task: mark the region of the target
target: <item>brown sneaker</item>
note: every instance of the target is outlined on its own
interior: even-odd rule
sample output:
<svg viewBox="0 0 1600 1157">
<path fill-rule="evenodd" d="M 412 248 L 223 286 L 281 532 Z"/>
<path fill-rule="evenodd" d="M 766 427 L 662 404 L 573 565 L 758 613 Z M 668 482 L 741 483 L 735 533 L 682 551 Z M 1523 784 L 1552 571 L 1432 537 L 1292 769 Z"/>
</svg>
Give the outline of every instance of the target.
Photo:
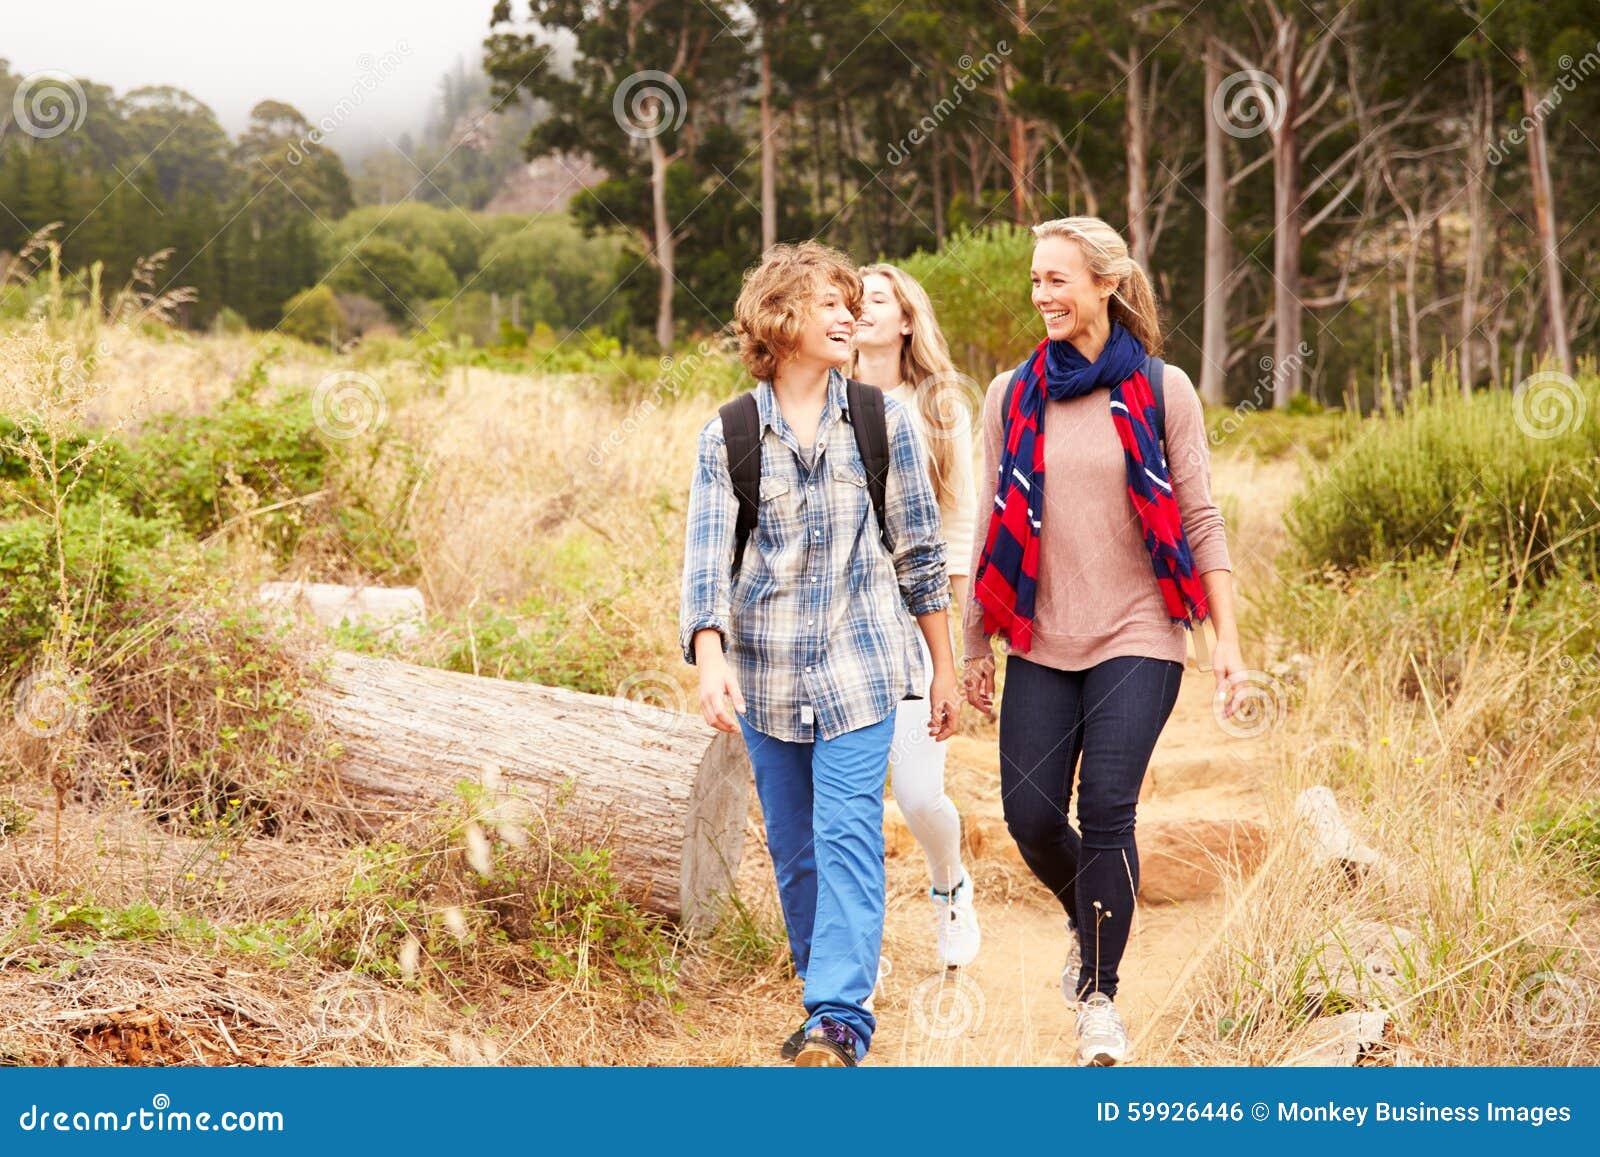
<svg viewBox="0 0 1600 1157">
<path fill-rule="evenodd" d="M 808 1032 L 794 1062 L 797 1067 L 857 1067 L 856 1034 L 848 1027 L 824 1016 L 819 1025 Z"/>
</svg>

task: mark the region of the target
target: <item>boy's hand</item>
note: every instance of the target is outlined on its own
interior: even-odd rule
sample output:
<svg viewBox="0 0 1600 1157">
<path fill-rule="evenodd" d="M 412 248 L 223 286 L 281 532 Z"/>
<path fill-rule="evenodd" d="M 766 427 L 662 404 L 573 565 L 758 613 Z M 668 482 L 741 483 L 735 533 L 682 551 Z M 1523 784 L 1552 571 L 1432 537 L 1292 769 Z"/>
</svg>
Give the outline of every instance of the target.
<svg viewBox="0 0 1600 1157">
<path fill-rule="evenodd" d="M 745 713 L 746 705 L 731 666 L 718 654 L 708 660 L 705 656 L 697 659 L 700 674 L 699 685 L 699 698 L 702 717 L 716 730 L 733 733 L 739 730 L 737 720 L 727 707 L 730 700 L 734 709 L 741 714 Z"/>
<path fill-rule="evenodd" d="M 959 726 L 960 703 L 954 671 L 933 677 L 930 692 L 930 710 L 929 735 L 937 742 L 943 742 L 956 733 Z"/>
</svg>

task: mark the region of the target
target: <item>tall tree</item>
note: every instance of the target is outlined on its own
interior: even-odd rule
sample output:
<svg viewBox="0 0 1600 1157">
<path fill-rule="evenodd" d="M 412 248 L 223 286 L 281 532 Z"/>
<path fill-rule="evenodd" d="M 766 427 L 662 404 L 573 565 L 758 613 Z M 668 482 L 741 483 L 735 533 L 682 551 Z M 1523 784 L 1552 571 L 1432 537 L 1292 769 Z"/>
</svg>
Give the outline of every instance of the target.
<svg viewBox="0 0 1600 1157">
<path fill-rule="evenodd" d="M 651 211 L 648 222 L 618 221 L 640 229 L 658 276 L 655 336 L 660 349 L 671 349 L 674 339 L 676 228 L 668 209 L 674 167 L 691 155 L 718 105 L 742 80 L 745 62 L 742 42 L 734 31 L 733 14 L 721 0 L 700 0 L 688 5 L 662 0 L 529 0 L 526 19 L 545 33 L 562 32 L 574 39 L 577 55 L 568 76 L 553 68 L 548 44 L 513 15 L 511 0 L 497 0 L 491 16 L 492 35 L 485 41 L 485 67 L 495 83 L 495 96 L 505 98 L 523 89 L 550 102 L 551 117 L 534 128 L 524 147 L 528 159 L 551 153 L 585 153 L 615 177 L 636 172 L 641 154 L 648 170 Z"/>
</svg>

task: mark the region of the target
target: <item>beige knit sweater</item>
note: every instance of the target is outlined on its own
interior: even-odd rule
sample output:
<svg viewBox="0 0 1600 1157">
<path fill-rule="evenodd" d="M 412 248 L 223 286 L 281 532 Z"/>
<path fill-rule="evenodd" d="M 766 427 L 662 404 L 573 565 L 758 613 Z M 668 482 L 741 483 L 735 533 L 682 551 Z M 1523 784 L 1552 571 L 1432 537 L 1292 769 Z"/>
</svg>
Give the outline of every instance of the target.
<svg viewBox="0 0 1600 1157">
<path fill-rule="evenodd" d="M 969 575 L 967 567 L 972 554 L 976 511 L 975 484 L 973 473 L 974 445 L 970 421 L 970 408 L 957 402 L 961 411 L 947 417 L 954 445 L 951 488 L 956 498 L 952 505 L 941 505 L 941 521 L 947 549 L 947 572 L 952 578 Z M 887 394 L 906 407 L 925 449 L 931 454 L 928 430 L 912 386 L 901 384 Z"/>
<path fill-rule="evenodd" d="M 1024 656 L 1033 662 L 1063 670 L 1082 670 L 1118 656 L 1146 656 L 1184 662 L 1188 650 L 1187 630 L 1169 619 L 1127 490 L 1124 454 L 1110 415 L 1108 390 L 1100 389 L 1074 399 L 1045 402 L 1045 479 L 1039 580 L 1032 647 Z M 1169 365 L 1164 370 L 1168 466 L 1198 574 L 1231 568 L 1222 515 L 1210 493 L 1208 442 L 1200 400 L 1186 373 Z M 985 467 L 978 479 L 978 516 L 970 571 L 975 577 L 994 507 L 996 473 L 1003 446 L 1003 400 L 1010 373 L 992 382 L 985 397 L 983 424 Z M 990 640 L 982 631 L 982 607 L 970 597 L 962 615 L 967 657 L 990 654 Z"/>
</svg>

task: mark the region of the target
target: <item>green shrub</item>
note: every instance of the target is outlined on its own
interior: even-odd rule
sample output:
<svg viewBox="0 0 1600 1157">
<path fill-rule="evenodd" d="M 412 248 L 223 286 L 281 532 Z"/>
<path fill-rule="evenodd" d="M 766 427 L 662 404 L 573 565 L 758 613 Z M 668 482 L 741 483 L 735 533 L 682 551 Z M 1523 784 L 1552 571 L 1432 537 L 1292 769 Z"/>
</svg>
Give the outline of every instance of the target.
<svg viewBox="0 0 1600 1157">
<path fill-rule="evenodd" d="M 1600 382 L 1590 375 L 1575 384 L 1589 419 L 1569 422 L 1543 438 L 1524 432 L 1536 428 L 1525 413 L 1519 417 L 1511 394 L 1494 390 L 1465 398 L 1444 384 L 1418 392 L 1400 415 L 1367 419 L 1350 445 L 1312 479 L 1291 505 L 1285 521 L 1300 565 L 1310 571 L 1329 566 L 1345 569 L 1475 548 L 1519 571 L 1526 556 L 1531 579 L 1547 581 L 1564 565 L 1586 576 L 1600 576 L 1600 422 Z"/>
<path fill-rule="evenodd" d="M 939 253 L 920 252 L 898 263 L 921 282 L 928 292 L 959 369 L 985 384 L 996 374 L 1015 367 L 1044 334 L 1032 303 L 1029 273 L 1033 244 L 1032 232 L 1005 224 L 953 234 Z"/>
<path fill-rule="evenodd" d="M 364 295 L 381 303 L 392 319 L 401 324 L 411 323 L 419 303 L 436 298 L 448 298 L 457 292 L 458 281 L 444 257 L 425 246 L 410 247 L 381 236 L 374 236 L 362 241 L 352 250 L 339 254 L 326 278 L 327 284 L 340 293 Z"/>
<path fill-rule="evenodd" d="M 1551 854 L 1568 858 L 1571 865 L 1581 876 L 1587 891 L 1600 895 L 1600 800 L 1590 800 L 1578 802 L 1564 801 L 1554 804 L 1538 816 L 1529 826 L 1526 835 L 1541 842 Z"/>
<path fill-rule="evenodd" d="M 143 517 L 132 513 L 113 496 L 102 494 L 66 507 L 60 536 L 62 549 L 58 558 L 56 529 L 51 518 L 43 514 L 7 518 L 0 514 L 0 672 L 19 666 L 54 631 L 60 591 L 58 562 L 64 562 L 66 583 L 80 619 L 88 617 L 83 610 L 95 602 L 121 597 L 137 579 L 161 573 L 170 558 L 177 529 L 166 516 Z"/>
<path fill-rule="evenodd" d="M 296 294 L 284 305 L 284 315 L 279 327 L 282 332 L 311 344 L 331 345 L 338 341 L 348 328 L 345 317 L 332 289 L 326 285 L 318 285 Z"/>
<path fill-rule="evenodd" d="M 266 402 L 257 398 L 258 381 L 253 376 L 237 384 L 233 392 L 210 412 L 198 415 L 164 414 L 156 416 L 127 450 L 120 488 L 132 511 L 148 517 L 170 512 L 195 537 L 204 538 L 230 519 L 255 509 L 300 498 L 324 487 L 331 451 L 315 427 L 310 394 L 296 391 Z M 266 543 L 284 557 L 291 552 L 304 528 L 298 508 L 290 507 L 257 521 Z"/>
</svg>

